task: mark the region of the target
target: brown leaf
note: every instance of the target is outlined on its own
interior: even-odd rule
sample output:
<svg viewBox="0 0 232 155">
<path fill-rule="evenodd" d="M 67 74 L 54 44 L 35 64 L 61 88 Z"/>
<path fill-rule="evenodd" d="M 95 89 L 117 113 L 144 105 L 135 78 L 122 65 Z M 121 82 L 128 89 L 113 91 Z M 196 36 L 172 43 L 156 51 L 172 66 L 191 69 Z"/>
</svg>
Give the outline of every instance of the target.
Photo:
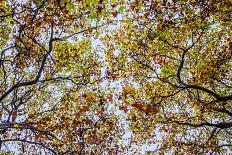
<svg viewBox="0 0 232 155">
<path fill-rule="evenodd" d="M 93 30 L 93 28 L 92 27 L 88 27 L 88 32 L 90 32 L 90 34 Z"/>
<path fill-rule="evenodd" d="M 17 110 L 14 110 L 12 114 L 12 122 L 14 122 L 16 120 L 17 116 Z"/>
<path fill-rule="evenodd" d="M 37 27 L 40 27 L 41 26 L 43 22 L 41 21 L 39 21 L 35 23 L 36 28 Z"/>
<path fill-rule="evenodd" d="M 85 97 L 87 102 L 92 102 L 94 99 L 94 97 L 92 93 L 87 93 L 83 95 L 85 96 L 83 97 Z"/>
<path fill-rule="evenodd" d="M 136 116 L 134 114 L 132 117 L 132 121 L 136 122 L 134 121 L 136 121 Z"/>
<path fill-rule="evenodd" d="M 138 102 L 134 103 L 131 105 L 140 111 L 144 111 L 143 110 L 144 105 L 142 103 Z"/>
<path fill-rule="evenodd" d="M 115 9 L 112 13 L 113 16 L 116 17 L 117 17 L 118 13 Z"/>
</svg>

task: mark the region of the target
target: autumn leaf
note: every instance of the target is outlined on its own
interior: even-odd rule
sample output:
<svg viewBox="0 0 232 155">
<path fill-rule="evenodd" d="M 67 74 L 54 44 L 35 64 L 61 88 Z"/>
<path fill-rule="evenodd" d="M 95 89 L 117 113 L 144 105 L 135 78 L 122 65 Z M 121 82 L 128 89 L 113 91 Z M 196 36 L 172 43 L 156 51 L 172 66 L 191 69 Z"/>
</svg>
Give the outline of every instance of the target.
<svg viewBox="0 0 232 155">
<path fill-rule="evenodd" d="M 85 106 L 81 107 L 80 113 L 82 113 L 87 112 L 89 108 L 87 107 L 89 106 Z"/>
<path fill-rule="evenodd" d="M 111 102 L 113 99 L 113 97 L 110 93 L 107 97 L 107 99 Z"/>
<path fill-rule="evenodd" d="M 12 121 L 13 123 L 16 119 L 18 114 L 17 110 L 14 110 L 12 114 Z"/>
<path fill-rule="evenodd" d="M 131 119 L 132 119 L 133 122 L 137 121 L 136 120 L 136 116 L 134 114 Z"/>
<path fill-rule="evenodd" d="M 1 105 L 0 118 L 1 123 L 0 127 L 2 147 L 1 153 L 6 154 L 7 148 L 14 154 L 135 154 L 142 151 L 146 153 L 165 154 L 227 154 L 231 152 L 231 109 L 232 93 L 231 60 L 232 56 L 231 47 L 231 0 L 211 0 L 207 1 L 199 0 L 184 1 L 170 0 L 149 0 L 143 1 L 135 0 L 131 1 L 117 0 L 108 1 L 98 0 L 87 0 L 77 1 L 71 0 L 37 1 L 4 1 L 0 0 L 0 47 L 1 51 L 0 66 L 0 99 Z"/>
<path fill-rule="evenodd" d="M 140 111 L 142 111 L 144 109 L 145 105 L 142 103 L 138 102 L 135 103 L 134 104 L 133 102 L 132 107 L 134 107 Z"/>
<path fill-rule="evenodd" d="M 133 89 L 129 86 L 125 86 L 123 89 L 123 92 L 126 93 L 130 93 L 132 90 Z"/>
<path fill-rule="evenodd" d="M 112 13 L 113 16 L 116 17 L 117 17 L 118 13 L 115 9 Z"/>
<path fill-rule="evenodd" d="M 128 107 L 124 105 L 120 105 L 122 106 L 119 106 L 119 110 L 121 110 L 125 112 L 126 114 L 128 111 Z"/>
<path fill-rule="evenodd" d="M 43 22 L 41 20 L 37 22 L 36 21 L 35 26 L 36 28 L 41 26 Z"/>
<path fill-rule="evenodd" d="M 87 93 L 84 95 L 87 102 L 92 102 L 94 99 L 94 97 L 92 93 Z"/>
<path fill-rule="evenodd" d="M 29 123 L 33 122 L 33 120 L 34 119 L 30 118 L 28 120 Z"/>
<path fill-rule="evenodd" d="M 89 31 L 90 33 L 93 31 L 92 27 L 89 27 L 88 29 L 88 33 Z"/>
</svg>

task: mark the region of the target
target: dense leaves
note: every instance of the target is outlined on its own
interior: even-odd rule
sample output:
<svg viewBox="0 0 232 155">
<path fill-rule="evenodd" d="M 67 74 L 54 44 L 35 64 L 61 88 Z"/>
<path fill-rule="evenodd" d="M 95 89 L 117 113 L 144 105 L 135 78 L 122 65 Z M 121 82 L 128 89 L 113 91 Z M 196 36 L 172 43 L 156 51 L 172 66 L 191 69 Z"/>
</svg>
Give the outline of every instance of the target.
<svg viewBox="0 0 232 155">
<path fill-rule="evenodd" d="M 180 0 L 160 1 L 147 0 L 141 1 L 119 1 L 87 0 L 79 1 L 63 0 L 45 1 L 30 0 L 26 1 L 4 0 L 0 2 L 0 91 L 0 148 L 4 153 L 25 154 L 142 154 L 146 151 L 150 150 L 157 154 L 161 153 L 174 154 L 178 153 L 183 154 L 227 153 L 231 151 L 232 118 L 232 58 L 231 21 L 232 3 L 228 0 L 210 0 L 206 1 L 196 0 L 184 1 Z"/>
</svg>

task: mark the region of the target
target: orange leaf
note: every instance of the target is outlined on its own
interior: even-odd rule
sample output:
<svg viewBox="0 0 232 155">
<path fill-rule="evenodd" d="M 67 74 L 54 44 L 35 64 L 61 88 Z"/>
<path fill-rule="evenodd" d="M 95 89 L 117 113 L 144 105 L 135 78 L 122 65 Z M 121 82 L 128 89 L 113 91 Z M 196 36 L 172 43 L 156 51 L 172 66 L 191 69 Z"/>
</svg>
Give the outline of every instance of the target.
<svg viewBox="0 0 232 155">
<path fill-rule="evenodd" d="M 124 93 L 130 93 L 132 90 L 133 89 L 129 86 L 125 86 L 123 89 Z"/>
<path fill-rule="evenodd" d="M 92 26 L 91 28 L 90 26 L 88 29 L 88 33 L 89 31 L 91 33 L 93 30 Z"/>
<path fill-rule="evenodd" d="M 94 100 L 94 97 L 92 93 L 87 93 L 86 95 L 85 93 L 86 101 L 91 102 Z"/>
</svg>

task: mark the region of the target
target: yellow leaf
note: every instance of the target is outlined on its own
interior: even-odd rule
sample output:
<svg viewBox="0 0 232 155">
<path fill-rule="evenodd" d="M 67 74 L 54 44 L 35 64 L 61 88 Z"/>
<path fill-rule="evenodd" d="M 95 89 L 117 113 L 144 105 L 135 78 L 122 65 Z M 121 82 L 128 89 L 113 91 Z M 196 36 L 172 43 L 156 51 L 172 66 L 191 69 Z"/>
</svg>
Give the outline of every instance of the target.
<svg viewBox="0 0 232 155">
<path fill-rule="evenodd" d="M 29 117 L 28 122 L 33 122 L 32 118 L 30 118 Z"/>
<path fill-rule="evenodd" d="M 19 127 L 19 124 L 14 124 L 14 127 L 17 127 L 15 128 Z"/>
</svg>

